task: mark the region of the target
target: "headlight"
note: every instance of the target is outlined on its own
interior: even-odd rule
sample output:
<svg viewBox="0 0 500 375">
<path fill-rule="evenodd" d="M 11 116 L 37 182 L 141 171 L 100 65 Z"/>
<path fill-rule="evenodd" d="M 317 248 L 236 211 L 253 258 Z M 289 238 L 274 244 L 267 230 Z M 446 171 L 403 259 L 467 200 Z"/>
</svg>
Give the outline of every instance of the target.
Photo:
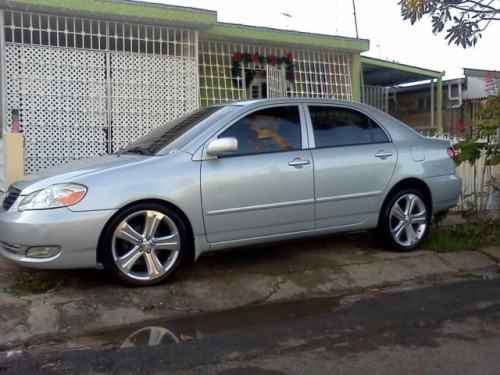
<svg viewBox="0 0 500 375">
<path fill-rule="evenodd" d="M 21 202 L 18 208 L 19 211 L 45 209 L 71 206 L 81 201 L 87 192 L 87 188 L 81 185 L 68 183 L 69 184 L 60 184 L 52 185 L 42 190 L 34 192 L 24 198 Z"/>
</svg>

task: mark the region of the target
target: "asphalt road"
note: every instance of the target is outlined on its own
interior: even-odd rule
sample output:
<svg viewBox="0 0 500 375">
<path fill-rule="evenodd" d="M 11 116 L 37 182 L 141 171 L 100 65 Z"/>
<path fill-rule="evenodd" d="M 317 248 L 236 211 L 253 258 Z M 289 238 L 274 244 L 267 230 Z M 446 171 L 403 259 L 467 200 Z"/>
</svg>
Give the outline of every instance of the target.
<svg viewBox="0 0 500 375">
<path fill-rule="evenodd" d="M 238 374 L 498 374 L 500 365 L 500 278 L 491 280 L 476 280 L 453 282 L 400 292 L 381 291 L 374 295 L 351 296 L 335 299 L 328 298 L 277 305 L 263 308 L 257 307 L 218 314 L 208 314 L 175 321 L 156 322 L 153 328 L 129 327 L 133 334 L 125 330 L 103 334 L 101 338 L 109 344 L 85 350 L 63 350 L 55 345 L 49 352 L 40 350 L 28 356 L 4 360 L 0 365 L 0 373 L 13 374 Z M 99 342 L 95 336 L 92 342 Z"/>
</svg>

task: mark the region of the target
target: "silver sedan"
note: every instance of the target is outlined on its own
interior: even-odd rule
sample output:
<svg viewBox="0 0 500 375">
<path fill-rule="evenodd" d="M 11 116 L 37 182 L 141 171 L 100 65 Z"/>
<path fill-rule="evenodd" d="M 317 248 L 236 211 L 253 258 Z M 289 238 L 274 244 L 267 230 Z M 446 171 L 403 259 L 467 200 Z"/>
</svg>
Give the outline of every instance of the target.
<svg viewBox="0 0 500 375">
<path fill-rule="evenodd" d="M 0 254 L 21 265 L 46 269 L 103 268 L 120 280 L 131 285 L 151 285 L 168 278 L 183 261 L 195 259 L 205 252 L 341 232 L 375 229 L 381 241 L 390 248 L 401 251 L 412 250 L 421 245 L 429 230 L 431 216 L 456 204 L 461 188 L 461 181 L 455 174 L 454 152 L 448 141 L 425 138 L 395 119 L 373 108 L 358 103 L 320 99 L 271 99 L 231 103 L 203 108 L 160 127 L 115 154 L 86 159 L 48 169 L 10 186 L 4 197 L 0 211 Z"/>
</svg>

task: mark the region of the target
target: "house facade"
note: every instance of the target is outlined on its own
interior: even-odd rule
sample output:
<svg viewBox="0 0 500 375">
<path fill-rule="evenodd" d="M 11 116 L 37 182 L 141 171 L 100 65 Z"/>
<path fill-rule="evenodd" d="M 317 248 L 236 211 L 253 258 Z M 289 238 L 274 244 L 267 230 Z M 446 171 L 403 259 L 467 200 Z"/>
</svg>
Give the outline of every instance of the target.
<svg viewBox="0 0 500 375">
<path fill-rule="evenodd" d="M 0 66 L 1 92 L 0 115 L 3 134 L 19 130 L 24 138 L 24 174 L 32 173 L 49 166 L 84 157 L 112 153 L 158 126 L 196 108 L 228 101 L 262 97 L 309 96 L 353 100 L 361 100 L 361 52 L 368 50 L 368 40 L 320 35 L 219 23 L 215 12 L 204 10 L 119 0 L 11 0 L 0 4 Z M 0 179 L 0 189 L 5 188 L 5 170 L 8 166 L 3 163 L 4 175 Z"/>
<path fill-rule="evenodd" d="M 487 96 L 495 94 L 500 88 L 500 72 L 474 69 L 464 69 L 464 77 L 456 79 L 442 81 L 443 89 L 440 94 L 435 87 L 423 84 L 407 87 L 401 87 L 394 89 L 392 98 L 387 112 L 426 134 L 433 134 L 437 130 L 430 125 L 429 109 L 441 105 L 442 115 L 442 132 L 453 135 L 466 135 L 472 132 L 471 122 L 480 104 Z M 441 102 L 431 100 L 433 96 L 437 98 L 441 97 Z"/>
</svg>

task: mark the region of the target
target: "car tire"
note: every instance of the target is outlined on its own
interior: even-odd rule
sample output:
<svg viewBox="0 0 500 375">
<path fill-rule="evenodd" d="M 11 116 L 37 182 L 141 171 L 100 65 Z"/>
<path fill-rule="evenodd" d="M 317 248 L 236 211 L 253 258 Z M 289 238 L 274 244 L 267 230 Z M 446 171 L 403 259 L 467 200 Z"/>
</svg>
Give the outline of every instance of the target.
<svg viewBox="0 0 500 375">
<path fill-rule="evenodd" d="M 428 201 L 420 191 L 413 189 L 405 189 L 391 196 L 391 197 L 384 206 L 377 230 L 379 236 L 381 237 L 383 244 L 391 249 L 399 251 L 409 251 L 418 248 L 424 241 L 429 231 L 431 219 L 431 210 Z"/>
<path fill-rule="evenodd" d="M 103 234 L 102 245 L 102 257 L 105 269 L 114 277 L 120 281 L 133 286 L 146 286 L 159 283 L 171 276 L 177 269 L 181 263 L 187 250 L 188 244 L 186 226 L 180 217 L 173 211 L 158 203 L 139 203 L 123 210 L 113 217 Z"/>
</svg>

